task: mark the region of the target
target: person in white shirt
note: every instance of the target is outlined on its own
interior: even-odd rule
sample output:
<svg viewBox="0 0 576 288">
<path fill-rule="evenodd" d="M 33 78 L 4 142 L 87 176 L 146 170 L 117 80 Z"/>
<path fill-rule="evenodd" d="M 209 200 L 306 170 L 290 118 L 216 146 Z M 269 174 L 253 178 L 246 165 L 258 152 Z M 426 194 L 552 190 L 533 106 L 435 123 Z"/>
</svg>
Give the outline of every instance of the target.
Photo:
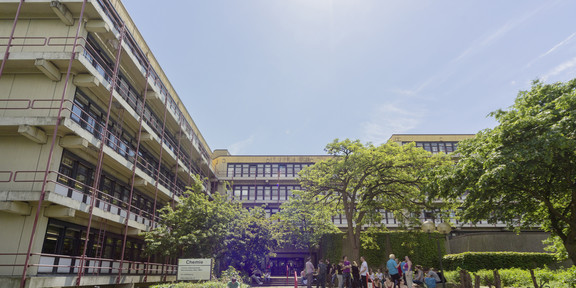
<svg viewBox="0 0 576 288">
<path fill-rule="evenodd" d="M 308 260 L 305 265 L 305 270 L 307 282 L 307 287 L 310 288 L 312 287 L 313 275 L 315 269 L 314 266 L 311 261 L 311 257 L 308 257 L 307 260 Z"/>
<path fill-rule="evenodd" d="M 367 281 L 368 269 L 368 265 L 363 256 L 361 256 L 360 259 L 361 263 L 362 262 L 360 270 L 361 280 L 362 283 L 361 284 L 363 288 L 367 288 Z"/>
</svg>

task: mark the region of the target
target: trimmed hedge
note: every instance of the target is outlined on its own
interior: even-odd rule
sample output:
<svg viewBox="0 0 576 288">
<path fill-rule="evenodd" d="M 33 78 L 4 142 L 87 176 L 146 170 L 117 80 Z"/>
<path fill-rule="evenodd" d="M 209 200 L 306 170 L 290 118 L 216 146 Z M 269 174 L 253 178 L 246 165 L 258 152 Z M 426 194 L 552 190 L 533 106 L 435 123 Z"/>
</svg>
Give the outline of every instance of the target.
<svg viewBox="0 0 576 288">
<path fill-rule="evenodd" d="M 546 266 L 557 262 L 554 255 L 546 253 L 496 252 L 464 252 L 466 253 L 454 254 L 450 254 L 443 257 L 443 265 L 446 270 L 453 270 L 464 269 L 473 272 L 484 269 L 489 270 L 514 268 L 527 269 L 542 268 Z"/>
</svg>

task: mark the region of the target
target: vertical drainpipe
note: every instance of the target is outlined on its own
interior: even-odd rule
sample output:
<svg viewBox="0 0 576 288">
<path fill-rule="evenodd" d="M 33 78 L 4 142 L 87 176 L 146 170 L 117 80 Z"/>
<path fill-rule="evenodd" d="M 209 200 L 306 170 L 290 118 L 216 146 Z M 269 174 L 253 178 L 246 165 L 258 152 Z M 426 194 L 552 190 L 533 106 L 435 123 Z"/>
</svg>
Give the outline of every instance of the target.
<svg viewBox="0 0 576 288">
<path fill-rule="evenodd" d="M 100 185 L 99 185 L 102 173 L 102 169 L 103 163 L 105 142 L 108 136 L 108 128 L 110 120 L 111 109 L 114 96 L 114 91 L 117 83 L 119 66 L 120 66 L 120 60 L 122 49 L 122 43 L 125 33 L 125 25 L 122 24 L 119 41 L 112 78 L 112 82 L 110 86 L 110 93 L 108 106 L 106 114 L 106 119 L 104 125 L 103 136 L 100 142 L 98 161 L 95 171 L 95 175 L 92 187 L 91 200 L 89 208 L 89 214 L 88 225 L 86 231 L 86 238 L 84 242 L 83 252 L 80 258 L 80 263 L 78 271 L 78 275 L 76 281 L 76 285 L 79 286 L 83 273 L 87 249 L 90 238 L 90 233 L 92 224 L 93 212 L 96 200 L 96 195 Z"/>
<path fill-rule="evenodd" d="M 156 210 L 157 199 L 158 195 L 158 188 L 163 156 L 163 149 L 166 124 L 167 115 L 168 111 L 168 99 L 169 95 L 164 95 L 165 100 L 164 103 L 164 113 L 163 118 L 161 135 L 160 144 L 160 151 L 157 169 L 157 174 L 155 181 L 155 191 L 154 204 L 155 204 L 153 209 Z M 162 266 L 162 272 L 160 273 L 164 273 L 164 267 L 165 265 Z M 168 94 L 167 90 L 165 94 Z"/>
<path fill-rule="evenodd" d="M 148 85 L 148 78 L 150 74 L 150 64 L 148 64 L 145 79 L 145 85 L 142 102 L 142 106 L 139 117 L 139 125 L 137 141 L 136 149 L 136 153 L 132 169 L 132 174 L 130 191 L 127 215 L 124 222 L 123 244 L 122 249 L 121 258 L 119 268 L 119 272 L 116 280 L 116 284 L 120 283 L 124 261 L 124 257 L 126 246 L 128 229 L 130 225 L 128 225 L 131 212 L 132 200 L 133 193 L 134 189 L 134 183 L 136 175 L 137 164 L 139 159 L 139 152 L 141 140 L 142 126 L 146 104 Z"/>
<path fill-rule="evenodd" d="M 59 126 L 62 119 L 62 113 L 66 95 L 66 93 L 70 78 L 72 65 L 75 58 L 77 44 L 82 25 L 82 21 L 87 0 L 84 0 L 82 5 L 75 37 L 68 66 L 59 108 L 58 112 L 56 125 L 54 127 L 50 149 L 48 155 L 41 192 L 37 207 L 34 221 L 28 246 L 25 263 L 24 263 L 22 275 L 20 283 L 20 288 L 24 288 L 26 281 L 26 274 L 29 264 L 31 253 L 31 251 L 34 240 L 39 218 L 39 216 L 46 193 L 46 187 L 56 141 Z M 18 10 L 18 14 L 22 3 L 25 1 L 21 1 Z M 3 65 L 6 61 L 4 59 Z"/>
<path fill-rule="evenodd" d="M 12 43 L 14 37 L 15 31 L 19 17 L 21 11 L 21 7 L 22 7 L 25 0 L 21 0 L 17 9 L 16 15 L 15 16 L 11 33 L 7 44 L 2 63 L 0 66 L 0 79 L 2 76 L 2 74 L 10 53 L 9 53 Z"/>
</svg>

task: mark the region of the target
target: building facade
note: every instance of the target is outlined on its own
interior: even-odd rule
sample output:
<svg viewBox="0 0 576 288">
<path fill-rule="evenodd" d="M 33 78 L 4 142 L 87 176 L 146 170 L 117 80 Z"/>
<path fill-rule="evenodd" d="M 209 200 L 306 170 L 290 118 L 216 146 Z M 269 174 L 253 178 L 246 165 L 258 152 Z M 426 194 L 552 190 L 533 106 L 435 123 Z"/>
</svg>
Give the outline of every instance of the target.
<svg viewBox="0 0 576 288">
<path fill-rule="evenodd" d="M 104 0 L 84 1 L 0 1 L 0 139 L 0 212 L 0 287 L 40 287 L 99 286 L 127 283 L 144 283 L 175 280 L 176 260 L 142 253 L 144 242 L 139 233 L 151 229 L 156 225 L 159 207 L 176 202 L 196 174 L 214 180 L 210 149 L 157 62 L 120 1 Z M 212 193 L 211 180 L 204 182 L 206 193 Z"/>
<path fill-rule="evenodd" d="M 140 232 L 152 229 L 157 225 L 159 208 L 176 203 L 196 174 L 203 178 L 205 193 L 221 193 L 242 202 L 245 207 L 264 206 L 269 215 L 273 215 L 299 186 L 296 176 L 299 171 L 330 156 L 297 155 L 293 156 L 233 156 L 224 150 L 211 150 L 122 4 L 120 0 L 86 0 L 48 1 L 0 0 L 0 141 L 0 255 L 0 287 L 88 287 L 112 285 L 129 287 L 163 281 L 175 280 L 177 259 L 142 254 L 144 242 Z M 403 144 L 412 142 L 433 153 L 455 151 L 457 142 L 474 135 L 393 135 L 390 140 Z M 306 251 L 286 250 L 277 251 L 277 257 L 268 260 L 275 275 L 282 274 L 287 263 L 302 267 Z M 383 211 L 385 224 L 392 229 L 398 225 L 391 212 Z M 503 227 L 480 223 L 482 229 L 496 231 Z M 345 227 L 344 217 L 334 217 L 334 224 Z M 422 214 L 422 220 L 434 219 L 432 212 Z M 478 228 L 455 223 L 460 229 Z"/>
</svg>

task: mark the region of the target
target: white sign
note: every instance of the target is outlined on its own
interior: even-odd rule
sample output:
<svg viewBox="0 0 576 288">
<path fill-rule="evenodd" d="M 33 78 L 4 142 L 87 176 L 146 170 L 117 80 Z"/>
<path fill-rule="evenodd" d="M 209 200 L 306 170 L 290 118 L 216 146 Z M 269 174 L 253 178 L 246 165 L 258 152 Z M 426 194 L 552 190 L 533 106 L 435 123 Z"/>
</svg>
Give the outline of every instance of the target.
<svg viewBox="0 0 576 288">
<path fill-rule="evenodd" d="M 177 279 L 178 281 L 195 280 L 205 280 L 207 281 L 211 279 L 212 259 L 178 259 L 178 268 Z"/>
</svg>

